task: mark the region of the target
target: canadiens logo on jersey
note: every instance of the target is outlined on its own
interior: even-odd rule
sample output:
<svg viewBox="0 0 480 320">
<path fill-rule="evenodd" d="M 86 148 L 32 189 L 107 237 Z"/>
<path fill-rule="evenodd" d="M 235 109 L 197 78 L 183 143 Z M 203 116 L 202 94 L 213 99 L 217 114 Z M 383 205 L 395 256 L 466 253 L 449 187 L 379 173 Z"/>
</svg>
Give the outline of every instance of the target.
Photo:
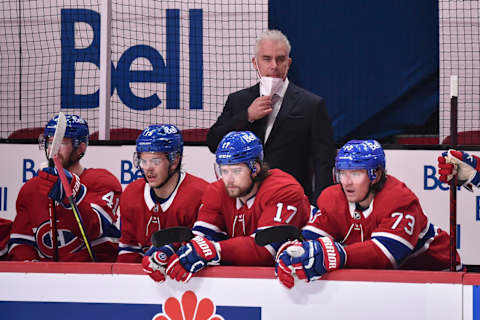
<svg viewBox="0 0 480 320">
<path fill-rule="evenodd" d="M 70 230 L 59 228 L 57 231 L 57 244 L 58 248 L 59 256 L 65 256 L 78 251 L 82 248 L 83 242 L 74 234 Z M 53 245 L 51 229 L 49 221 L 46 221 L 39 226 L 35 233 L 35 237 L 38 248 L 41 254 L 48 258 L 52 258 L 54 255 L 54 247 Z"/>
</svg>

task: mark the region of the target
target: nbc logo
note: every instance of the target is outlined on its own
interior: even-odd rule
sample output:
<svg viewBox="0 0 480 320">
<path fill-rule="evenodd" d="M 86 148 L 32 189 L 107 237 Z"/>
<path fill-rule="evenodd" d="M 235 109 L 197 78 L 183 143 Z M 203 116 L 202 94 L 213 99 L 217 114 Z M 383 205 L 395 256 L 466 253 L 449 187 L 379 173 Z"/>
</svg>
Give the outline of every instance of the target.
<svg viewBox="0 0 480 320">
<path fill-rule="evenodd" d="M 199 299 L 194 292 L 189 290 L 182 295 L 181 299 L 177 299 L 176 297 L 170 297 L 165 300 L 163 304 L 163 312 L 155 314 L 152 318 L 152 320 L 242 320 L 246 319 L 253 320 L 261 320 L 261 307 L 247 306 L 218 306 L 209 298 Z"/>
<path fill-rule="evenodd" d="M 180 301 L 173 297 L 168 298 L 163 305 L 164 313 L 156 314 L 151 320 L 225 320 L 222 316 L 216 314 L 216 307 L 210 298 L 205 298 L 198 301 L 196 294 L 192 291 L 186 291 L 183 295 Z"/>
</svg>

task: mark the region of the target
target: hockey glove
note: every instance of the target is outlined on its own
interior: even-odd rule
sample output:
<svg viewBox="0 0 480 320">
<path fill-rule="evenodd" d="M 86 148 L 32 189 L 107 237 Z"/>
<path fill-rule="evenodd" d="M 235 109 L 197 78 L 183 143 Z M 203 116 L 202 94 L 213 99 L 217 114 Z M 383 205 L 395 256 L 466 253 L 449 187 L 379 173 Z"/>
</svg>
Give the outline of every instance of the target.
<svg viewBox="0 0 480 320">
<path fill-rule="evenodd" d="M 347 256 L 342 245 L 327 237 L 318 238 L 320 239 L 301 242 L 297 241 L 290 241 L 281 247 L 277 255 L 275 270 L 277 276 L 281 283 L 288 288 L 292 288 L 294 284 L 294 275 L 308 282 L 321 278 L 327 272 L 342 268 L 345 264 Z"/>
<path fill-rule="evenodd" d="M 49 198 L 58 202 L 62 204 L 62 206 L 66 208 L 70 208 L 70 205 L 60 179 L 57 172 L 56 168 L 52 167 L 47 167 L 38 172 L 38 176 L 40 177 L 40 182 L 39 191 L 44 194 L 47 194 Z M 76 174 L 72 173 L 65 169 L 63 169 L 66 177 L 70 185 L 72 192 L 72 197 L 77 205 L 86 193 L 86 188 L 82 183 L 81 185 L 80 179 Z"/>
<path fill-rule="evenodd" d="M 221 259 L 220 252 L 220 245 L 201 236 L 195 236 L 191 241 L 179 248 L 175 255 L 173 255 L 167 267 L 166 272 L 171 278 L 178 281 L 187 282 L 191 277 L 195 273 L 206 267 L 208 265 L 218 265 Z"/>
<path fill-rule="evenodd" d="M 458 185 L 462 185 L 471 191 L 470 184 L 480 187 L 480 158 L 461 151 L 451 149 L 447 152 L 443 152 L 441 157 L 438 156 L 439 180 L 443 182 L 449 182 L 456 173 L 458 176 Z"/>
<path fill-rule="evenodd" d="M 159 248 L 153 246 L 147 251 L 142 259 L 142 266 L 144 271 L 155 281 L 160 283 L 165 281 L 165 269 L 167 265 L 170 258 L 174 255 L 175 251 L 174 247 L 171 245 L 165 245 Z"/>
<path fill-rule="evenodd" d="M 294 266 L 287 260 L 293 257 L 298 257 L 302 256 L 305 252 L 301 241 L 295 240 L 285 242 L 279 249 L 277 253 L 276 259 L 275 270 L 275 274 L 279 281 L 288 288 L 292 288 L 294 285 L 294 276 L 298 272 L 302 272 L 304 268 L 300 265 Z M 288 248 L 287 256 L 280 259 L 282 253 L 286 253 Z"/>
</svg>

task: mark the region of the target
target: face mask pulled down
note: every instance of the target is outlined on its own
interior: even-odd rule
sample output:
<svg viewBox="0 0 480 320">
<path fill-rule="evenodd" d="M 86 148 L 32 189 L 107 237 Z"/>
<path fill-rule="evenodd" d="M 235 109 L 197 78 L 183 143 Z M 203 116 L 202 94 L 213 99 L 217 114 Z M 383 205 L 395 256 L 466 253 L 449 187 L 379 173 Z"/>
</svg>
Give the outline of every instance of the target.
<svg viewBox="0 0 480 320">
<path fill-rule="evenodd" d="M 263 96 L 273 96 L 273 94 L 279 93 L 282 87 L 284 82 L 282 78 L 263 76 L 260 73 L 258 66 L 257 67 L 257 73 L 260 79 L 259 78 L 260 84 L 260 95 Z"/>
<path fill-rule="evenodd" d="M 264 76 L 260 77 L 260 95 L 263 96 L 273 96 L 273 94 L 275 94 L 279 92 L 283 85 L 284 81 L 280 78 L 268 77 Z"/>
</svg>

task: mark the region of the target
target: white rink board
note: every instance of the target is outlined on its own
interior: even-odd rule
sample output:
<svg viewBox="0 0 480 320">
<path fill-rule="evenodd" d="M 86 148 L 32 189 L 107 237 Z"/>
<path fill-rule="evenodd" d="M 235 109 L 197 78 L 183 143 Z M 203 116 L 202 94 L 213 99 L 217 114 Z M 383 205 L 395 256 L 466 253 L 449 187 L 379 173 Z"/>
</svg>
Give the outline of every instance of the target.
<svg viewBox="0 0 480 320">
<path fill-rule="evenodd" d="M 447 319 L 451 320 L 472 319 L 472 317 L 462 317 L 462 307 L 471 308 L 471 301 L 465 304 L 462 295 L 462 283 L 415 283 L 352 281 L 318 281 L 308 284 L 299 282 L 292 290 L 284 289 L 276 279 L 220 278 L 194 278 L 187 284 L 180 284 L 169 279 L 161 284 L 155 284 L 147 275 L 101 274 L 58 274 L 12 273 L 0 273 L 0 301 L 22 301 L 24 307 L 29 307 L 28 301 L 55 302 L 135 304 L 163 304 L 170 296 L 180 300 L 185 291 L 192 290 L 198 299 L 209 298 L 215 306 L 232 307 L 239 306 L 261 308 L 261 319 L 379 319 L 404 320 L 407 313 L 399 311 L 407 309 L 408 319 Z M 38 319 L 48 319 L 48 315 L 38 313 Z M 93 307 L 90 305 L 84 305 L 85 310 Z M 98 315 L 99 320 L 102 315 L 100 308 Z M 162 309 L 158 306 L 159 314 Z"/>
<path fill-rule="evenodd" d="M 447 185 L 438 183 L 436 172 L 437 157 L 443 151 L 427 150 L 386 150 L 387 162 L 387 171 L 406 183 L 415 193 L 419 198 L 423 208 L 434 224 L 449 232 L 449 194 Z M 31 178 L 33 173 L 45 159 L 43 151 L 39 151 L 37 145 L 7 144 L 0 144 L 0 197 L 0 217 L 13 220 L 15 216 L 15 204 L 16 196 L 23 183 L 23 176 L 27 179 Z M 477 246 L 480 232 L 480 190 L 476 189 L 471 193 L 462 188 L 457 194 L 457 222 L 459 226 L 460 253 L 464 264 L 473 264 L 480 265 L 480 253 Z M 135 146 L 89 146 L 82 163 L 87 167 L 105 168 L 109 170 L 124 182 L 123 186 L 132 181 L 132 157 Z M 215 180 L 213 165 L 214 161 L 214 155 L 210 153 L 207 147 L 198 146 L 184 147 L 183 169 L 210 182 Z M 480 152 L 471 152 L 479 156 Z"/>
</svg>

